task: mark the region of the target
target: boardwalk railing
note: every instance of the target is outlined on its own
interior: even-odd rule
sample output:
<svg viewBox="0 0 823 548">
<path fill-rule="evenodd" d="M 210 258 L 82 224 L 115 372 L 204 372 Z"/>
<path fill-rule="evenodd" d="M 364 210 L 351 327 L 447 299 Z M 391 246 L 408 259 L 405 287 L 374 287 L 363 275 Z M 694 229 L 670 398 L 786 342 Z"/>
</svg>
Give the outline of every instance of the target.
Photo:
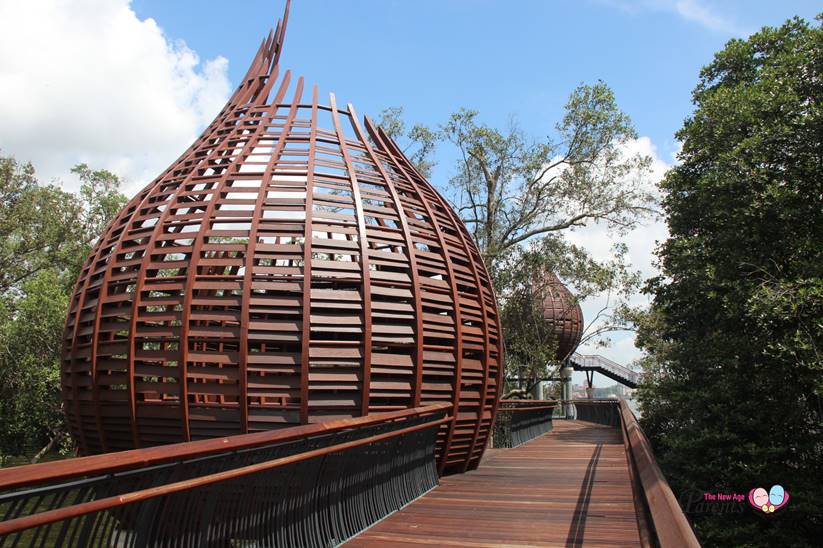
<svg viewBox="0 0 823 548">
<path fill-rule="evenodd" d="M 438 485 L 434 454 L 438 427 L 449 420 L 450 403 L 231 437 L 128 451 L 0 470 L 0 546 L 115 546 L 120 547 L 171 546 L 326 546 L 339 544 Z"/>
<path fill-rule="evenodd" d="M 631 388 L 636 388 L 640 380 L 640 374 L 618 363 L 599 355 L 582 355 L 575 352 L 569 359 L 571 364 L 576 371 L 589 371 L 598 372 L 613 380 Z"/>
<path fill-rule="evenodd" d="M 641 535 L 645 546 L 659 546 L 663 548 L 699 547 L 700 545 L 694 533 L 656 461 L 650 444 L 625 400 L 609 399 L 598 400 L 574 400 L 578 420 L 588 421 L 621 428 L 623 441 L 630 464 L 630 471 L 635 489 L 635 502 Z"/>
<path fill-rule="evenodd" d="M 616 409 L 620 400 L 614 399 L 592 399 L 588 400 L 571 400 L 574 405 L 576 419 L 616 427 L 620 426 L 620 416 Z"/>
<path fill-rule="evenodd" d="M 516 447 L 540 435 L 552 430 L 552 417 L 558 402 L 554 400 L 500 400 L 493 433 L 493 448 L 509 448 Z"/>
</svg>

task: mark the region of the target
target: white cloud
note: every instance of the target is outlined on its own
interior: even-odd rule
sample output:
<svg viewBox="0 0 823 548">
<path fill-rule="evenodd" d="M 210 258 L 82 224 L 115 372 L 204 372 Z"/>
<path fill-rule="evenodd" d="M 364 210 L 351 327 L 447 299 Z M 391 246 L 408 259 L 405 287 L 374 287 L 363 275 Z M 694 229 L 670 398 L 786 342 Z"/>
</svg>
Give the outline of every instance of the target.
<svg viewBox="0 0 823 548">
<path fill-rule="evenodd" d="M 668 234 L 665 222 L 661 219 L 647 222 L 621 237 L 611 234 L 604 224 L 598 223 L 567 233 L 569 241 L 584 248 L 597 260 L 608 260 L 611 256 L 611 250 L 615 243 L 622 241 L 628 246 L 628 260 L 632 269 L 639 270 L 645 279 L 658 274 L 658 270 L 654 265 L 654 253 L 657 243 L 664 241 Z M 622 364 L 627 364 L 641 356 L 641 351 L 634 347 L 634 335 L 630 333 L 616 333 L 612 336 L 613 344 L 607 348 L 597 347 L 594 340 L 580 347 L 579 352 L 586 354 L 601 354 Z M 663 177 L 670 166 L 659 157 L 657 149 L 648 137 L 641 137 L 628 143 L 624 148 L 626 153 L 630 155 L 638 153 L 652 157 L 651 173 L 647 181 L 648 186 L 656 192 L 657 184 Z M 587 325 L 608 302 L 607 295 L 598 295 L 583 302 L 582 307 Z M 648 305 L 648 298 L 643 295 L 636 295 L 629 302 L 634 305 Z M 609 380 L 606 385 L 613 384 Z"/>
<path fill-rule="evenodd" d="M 3 154 L 12 154 L 19 160 L 32 162 L 43 181 L 60 176 L 71 190 L 77 185 L 69 176 L 70 167 L 82 161 L 95 168 L 107 168 L 125 177 L 129 184 L 125 190 L 130 195 L 159 174 L 190 145 L 197 135 L 225 103 L 231 87 L 227 75 L 228 61 L 221 56 L 201 63 L 198 55 L 182 41 L 169 39 L 153 19 L 139 20 L 127 0 L 29 0 L 0 2 L 0 21 L 5 22 L 0 38 L 0 144 Z"/>
<path fill-rule="evenodd" d="M 719 13 L 714 7 L 701 0 L 599 0 L 599 3 L 631 13 L 636 13 L 642 11 L 657 11 L 674 13 L 686 20 L 697 24 L 712 31 L 739 36 L 744 36 L 751 34 L 731 18 Z"/>
<path fill-rule="evenodd" d="M 719 14 L 709 7 L 705 5 L 698 0 L 679 0 L 674 3 L 674 8 L 677 13 L 685 19 L 699 24 L 711 30 L 738 35 L 748 34 L 744 30 L 739 27 L 731 20 Z"/>
</svg>

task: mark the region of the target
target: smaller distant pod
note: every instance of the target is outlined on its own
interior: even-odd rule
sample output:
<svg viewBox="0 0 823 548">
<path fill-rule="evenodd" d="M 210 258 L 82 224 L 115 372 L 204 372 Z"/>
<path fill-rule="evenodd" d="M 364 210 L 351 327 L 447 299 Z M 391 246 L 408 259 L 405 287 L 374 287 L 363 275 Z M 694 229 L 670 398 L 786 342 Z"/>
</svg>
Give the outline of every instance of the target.
<svg viewBox="0 0 823 548">
<path fill-rule="evenodd" d="M 543 305 L 543 318 L 552 325 L 558 341 L 556 359 L 563 360 L 569 357 L 575 350 L 579 344 L 583 333 L 583 316 L 581 307 L 574 296 L 555 274 L 546 271 Z"/>
</svg>

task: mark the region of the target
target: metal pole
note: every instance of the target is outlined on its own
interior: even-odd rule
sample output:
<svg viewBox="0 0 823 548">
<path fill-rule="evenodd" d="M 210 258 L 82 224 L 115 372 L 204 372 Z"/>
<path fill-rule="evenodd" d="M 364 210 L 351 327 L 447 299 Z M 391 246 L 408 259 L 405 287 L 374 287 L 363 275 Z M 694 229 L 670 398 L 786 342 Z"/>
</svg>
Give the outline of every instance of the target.
<svg viewBox="0 0 823 548">
<path fill-rule="evenodd" d="M 566 361 L 560 372 L 561 383 L 561 398 L 564 403 L 564 413 L 567 418 L 574 418 L 574 408 L 571 402 L 572 396 L 572 377 L 573 369 L 568 361 Z"/>
</svg>

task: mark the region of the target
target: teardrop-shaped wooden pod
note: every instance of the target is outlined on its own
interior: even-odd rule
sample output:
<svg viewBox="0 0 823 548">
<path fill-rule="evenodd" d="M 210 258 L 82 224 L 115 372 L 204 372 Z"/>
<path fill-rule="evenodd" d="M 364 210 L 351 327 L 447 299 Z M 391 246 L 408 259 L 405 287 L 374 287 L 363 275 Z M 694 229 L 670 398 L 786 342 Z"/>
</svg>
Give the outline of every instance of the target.
<svg viewBox="0 0 823 548">
<path fill-rule="evenodd" d="M 502 362 L 501 329 L 490 279 L 474 243 L 457 215 L 379 127 L 359 119 L 351 106 L 339 106 L 332 94 L 321 104 L 317 87 L 309 89 L 288 71 L 280 77 L 278 64 L 289 8 L 281 25 L 263 42 L 244 80 L 217 117 L 183 155 L 132 199 L 102 234 L 79 275 L 66 324 L 62 368 L 63 396 L 71 430 L 84 455 L 264 430 L 441 402 L 453 402 L 455 419 L 441 430 L 437 451 L 441 473 L 474 469 L 483 453 L 499 395 Z"/>
<path fill-rule="evenodd" d="M 556 275 L 550 272 L 546 272 L 545 277 L 543 307 L 543 318 L 553 327 L 558 343 L 556 358 L 561 361 L 566 359 L 575 351 L 581 340 L 584 327 L 582 310 L 577 300 Z"/>
</svg>

